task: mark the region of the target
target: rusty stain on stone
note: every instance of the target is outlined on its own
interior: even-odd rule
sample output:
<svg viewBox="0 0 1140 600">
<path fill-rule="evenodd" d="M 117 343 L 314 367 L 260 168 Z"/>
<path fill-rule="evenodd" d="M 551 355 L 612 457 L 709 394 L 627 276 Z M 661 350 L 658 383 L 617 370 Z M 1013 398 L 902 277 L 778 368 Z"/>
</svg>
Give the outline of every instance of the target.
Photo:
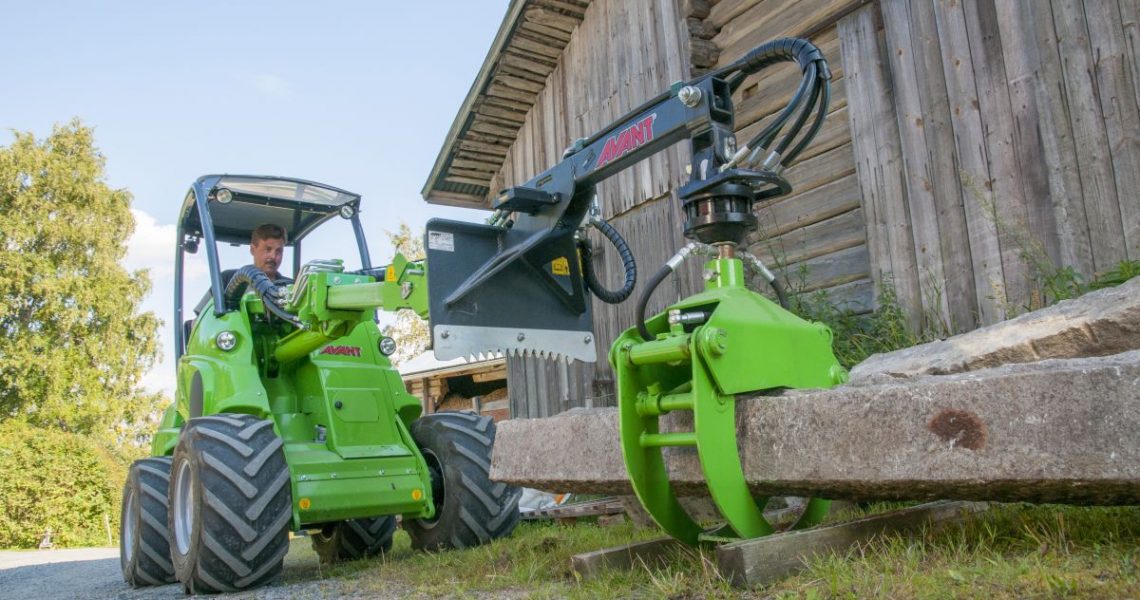
<svg viewBox="0 0 1140 600">
<path fill-rule="evenodd" d="M 946 409 L 938 413 L 928 424 L 928 429 L 937 435 L 943 440 L 949 442 L 954 446 L 975 450 L 981 449 L 987 441 L 988 433 L 985 423 L 974 413 L 962 410 Z"/>
</svg>

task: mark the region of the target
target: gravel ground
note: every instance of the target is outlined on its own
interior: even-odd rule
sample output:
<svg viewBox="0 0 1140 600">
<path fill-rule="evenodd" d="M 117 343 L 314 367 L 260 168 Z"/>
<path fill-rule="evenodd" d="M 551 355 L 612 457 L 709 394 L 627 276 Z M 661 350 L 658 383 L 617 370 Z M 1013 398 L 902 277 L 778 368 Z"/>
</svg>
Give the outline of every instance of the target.
<svg viewBox="0 0 1140 600">
<path fill-rule="evenodd" d="M 55 599 L 108 599 L 137 600 L 184 599 L 188 597 L 179 584 L 148 588 L 133 589 L 123 582 L 117 548 L 89 548 L 83 549 L 23 551 L 0 551 L 0 600 Z M 404 599 L 415 595 L 414 590 L 400 585 L 386 586 L 382 593 L 372 590 L 365 594 L 351 590 L 341 579 L 319 579 L 319 572 L 313 558 L 289 560 L 293 556 L 304 553 L 290 552 L 285 561 L 285 573 L 289 583 L 236 594 L 222 594 L 208 597 L 222 599 L 247 599 L 286 600 L 305 598 L 351 598 Z M 298 538 L 292 544 L 309 546 L 308 538 Z M 308 580 L 294 581 L 299 576 Z"/>
</svg>

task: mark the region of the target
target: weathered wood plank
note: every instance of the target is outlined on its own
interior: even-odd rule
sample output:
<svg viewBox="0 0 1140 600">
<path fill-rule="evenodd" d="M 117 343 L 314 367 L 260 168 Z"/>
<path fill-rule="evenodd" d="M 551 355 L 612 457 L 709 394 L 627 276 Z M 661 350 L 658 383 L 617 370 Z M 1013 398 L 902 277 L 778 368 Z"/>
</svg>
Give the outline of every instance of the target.
<svg viewBox="0 0 1140 600">
<path fill-rule="evenodd" d="M 935 21 L 942 50 L 943 68 L 951 110 L 950 114 L 962 189 L 962 202 L 965 212 L 978 312 L 981 324 L 989 324 L 1005 319 L 1006 300 L 1000 248 L 993 209 L 994 203 L 987 184 L 992 179 L 984 139 L 984 128 L 979 109 L 978 94 L 974 77 L 963 7 L 954 0 L 939 0 L 934 5 Z"/>
<path fill-rule="evenodd" d="M 520 29 L 531 33 L 536 36 L 540 36 L 561 42 L 563 45 L 571 39 L 572 35 L 571 33 L 558 28 L 527 20 L 520 24 Z"/>
<path fill-rule="evenodd" d="M 983 186 L 991 193 L 1003 270 L 1005 296 L 1007 305 L 1018 311 L 1030 309 L 1030 277 L 1028 267 L 1023 257 L 1029 250 L 1024 241 L 1035 233 L 1031 231 L 1024 188 L 1021 183 L 1023 176 L 1018 168 L 1013 143 L 1013 122 L 1001 42 L 996 23 L 997 15 L 992 1 L 963 3 L 971 58 L 973 65 L 980 112 L 984 128 L 984 138 L 991 179 Z"/>
<path fill-rule="evenodd" d="M 652 567 L 664 567 L 674 561 L 678 553 L 691 552 L 685 545 L 670 537 L 662 537 L 641 542 L 574 555 L 571 560 L 571 568 L 578 577 L 589 579 L 597 577 L 607 570 Z"/>
<path fill-rule="evenodd" d="M 783 198 L 777 201 L 760 206 L 757 211 L 761 236 L 776 236 L 860 207 L 861 197 L 859 182 L 856 174 L 852 173 L 840 179 L 795 196 Z"/>
<path fill-rule="evenodd" d="M 913 330 L 919 327 L 922 309 L 918 270 L 907 195 L 903 174 L 902 148 L 888 70 L 884 63 L 884 53 L 876 26 L 876 7 L 869 4 L 845 17 L 838 23 L 847 75 L 848 93 L 851 99 L 848 105 L 857 172 L 863 199 L 864 214 L 867 218 L 867 235 L 872 264 L 872 277 L 878 284 L 889 278 L 893 284 L 899 301 Z"/>
<path fill-rule="evenodd" d="M 1033 24 L 1027 3 L 996 3 L 995 24 L 1000 35 L 1013 121 L 1013 151 L 1027 201 L 1028 234 L 1033 247 L 1026 253 L 1032 263 L 1045 260 L 1054 265 L 1061 264 L 1061 245 L 1053 205 L 1058 200 L 1051 197 L 1048 159 L 1046 153 L 1043 130 L 1049 127 L 1043 120 L 1036 92 L 1041 58 L 1036 46 Z"/>
<path fill-rule="evenodd" d="M 780 236 L 762 239 L 752 247 L 752 251 L 768 265 L 776 265 L 794 263 L 813 258 L 865 243 L 866 236 L 862 210 L 858 208 L 834 217 L 789 232 Z"/>
<path fill-rule="evenodd" d="M 1124 233 L 1120 217 L 1120 206 L 1112 166 L 1103 112 L 1097 98 L 1096 80 L 1088 33 L 1088 24 L 1082 5 L 1076 0 L 1052 0 L 1053 20 L 1059 45 L 1065 93 L 1077 151 L 1076 156 L 1082 183 L 1085 211 L 1088 223 L 1094 268 L 1099 271 L 1113 267 L 1127 256 L 1122 243 Z"/>
<path fill-rule="evenodd" d="M 952 322 L 947 296 L 934 289 L 945 281 L 938 217 L 934 196 L 935 191 L 928 174 L 928 147 L 926 137 L 926 125 L 917 83 L 926 73 L 920 73 L 911 36 L 907 2 L 884 2 L 881 6 L 887 52 L 893 83 L 893 97 L 900 136 L 907 197 L 915 247 L 918 282 L 924 318 L 937 318 L 943 323 Z"/>
<path fill-rule="evenodd" d="M 1095 79 L 1108 142 L 1108 148 L 1118 195 L 1119 215 L 1122 222 L 1124 248 L 1128 259 L 1140 260 L 1140 202 L 1136 195 L 1140 190 L 1140 110 L 1136 102 L 1136 82 L 1125 56 L 1126 39 L 1118 4 L 1110 2 L 1085 2 L 1084 9 L 1087 19 Z"/>
<path fill-rule="evenodd" d="M 856 7 L 868 4 L 863 0 L 770 0 L 764 4 L 754 7 L 721 29 L 720 33 L 713 39 L 722 49 L 721 64 L 725 64 L 726 57 L 738 57 L 755 47 L 772 39 L 788 36 L 796 37 L 811 34 L 832 23 L 850 12 Z"/>
<path fill-rule="evenodd" d="M 836 181 L 855 172 L 855 164 L 853 151 L 849 135 L 844 143 L 836 148 L 796 162 L 786 171 L 786 177 L 793 187 L 793 191 L 789 199 L 812 190 L 822 185 Z M 840 112 L 833 117 L 843 129 L 847 129 L 847 112 Z"/>
<path fill-rule="evenodd" d="M 866 243 L 854 247 L 795 263 L 789 263 L 775 272 L 789 283 L 788 289 L 799 293 L 810 292 L 843 284 L 870 277 L 870 257 Z"/>
<path fill-rule="evenodd" d="M 987 509 L 984 503 L 939 501 L 865 517 L 851 521 L 816 527 L 811 529 L 774 535 L 722 545 L 717 548 L 718 564 L 722 574 L 736 586 L 747 587 L 766 585 L 802 569 L 811 557 L 831 553 L 841 554 L 848 548 L 861 543 L 866 543 L 877 536 L 917 532 L 929 527 L 962 521 L 967 515 Z"/>
<path fill-rule="evenodd" d="M 927 150 L 925 157 L 927 176 L 931 183 L 939 227 L 939 239 L 944 266 L 944 283 L 941 292 L 947 299 L 950 315 L 949 329 L 956 331 L 973 329 L 977 324 L 977 292 L 974 282 L 974 266 L 969 248 L 969 235 L 959 177 L 959 165 L 955 150 L 955 142 L 946 81 L 943 72 L 943 57 L 932 2 L 907 3 L 912 44 L 916 58 L 916 71 L 924 75 L 917 78 L 917 90 L 922 111 Z"/>
<path fill-rule="evenodd" d="M 525 21 L 558 29 L 571 34 L 579 24 L 581 20 L 547 8 L 539 7 L 533 7 L 527 9 L 524 13 Z"/>
</svg>

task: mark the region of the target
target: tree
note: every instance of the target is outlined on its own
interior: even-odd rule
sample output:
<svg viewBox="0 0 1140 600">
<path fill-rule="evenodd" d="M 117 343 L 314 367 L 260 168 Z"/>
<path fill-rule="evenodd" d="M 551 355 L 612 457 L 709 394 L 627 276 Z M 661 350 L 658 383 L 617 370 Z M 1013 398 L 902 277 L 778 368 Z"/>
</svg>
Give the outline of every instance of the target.
<svg viewBox="0 0 1140 600">
<path fill-rule="evenodd" d="M 383 333 L 397 341 L 397 350 L 390 358 L 395 366 L 422 353 L 430 344 L 430 332 L 427 322 L 410 310 L 401 310 L 396 313 L 396 322 L 385 327 Z M 407 224 L 401 223 L 397 232 L 385 232 L 396 251 L 402 254 L 409 260 L 419 260 L 424 258 L 423 234 L 415 235 Z"/>
<path fill-rule="evenodd" d="M 134 229 L 129 192 L 110 188 L 105 181 L 104 158 L 94 146 L 92 130 L 75 121 L 55 128 L 49 137 L 39 141 L 30 133 L 17 133 L 10 147 L 0 147 L 0 419 L 18 419 L 36 425 L 92 435 L 110 441 L 121 441 L 139 433 L 141 424 L 156 408 L 159 396 L 142 393 L 137 387 L 140 377 L 155 361 L 158 320 L 153 313 L 139 313 L 139 304 L 151 286 L 146 272 L 128 272 L 119 264 L 126 252 L 125 243 Z"/>
</svg>

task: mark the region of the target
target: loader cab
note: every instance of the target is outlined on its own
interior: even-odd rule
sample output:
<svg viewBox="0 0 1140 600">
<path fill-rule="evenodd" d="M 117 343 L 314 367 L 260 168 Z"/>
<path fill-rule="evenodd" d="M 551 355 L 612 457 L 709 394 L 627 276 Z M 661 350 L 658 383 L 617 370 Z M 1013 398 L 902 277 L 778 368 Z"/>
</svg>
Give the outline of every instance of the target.
<svg viewBox="0 0 1140 600">
<path fill-rule="evenodd" d="M 187 194 L 179 213 L 175 262 L 174 307 L 175 324 L 183 324 L 188 317 L 184 310 L 183 290 L 186 253 L 195 254 L 204 246 L 210 281 L 209 295 L 213 301 L 213 309 L 218 316 L 227 312 L 222 297 L 226 283 L 219 257 L 219 244 L 248 247 L 253 230 L 265 223 L 280 225 L 289 233 L 287 246 L 292 252 L 292 273 L 299 273 L 302 263 L 302 242 L 309 234 L 331 219 L 345 219 L 350 221 L 359 253 L 361 268 L 369 271 L 372 267 L 362 226 L 359 219 L 360 195 L 320 183 L 285 177 L 221 174 L 203 176 L 196 180 Z M 175 356 L 177 361 L 186 350 L 187 327 L 175 326 Z"/>
</svg>

